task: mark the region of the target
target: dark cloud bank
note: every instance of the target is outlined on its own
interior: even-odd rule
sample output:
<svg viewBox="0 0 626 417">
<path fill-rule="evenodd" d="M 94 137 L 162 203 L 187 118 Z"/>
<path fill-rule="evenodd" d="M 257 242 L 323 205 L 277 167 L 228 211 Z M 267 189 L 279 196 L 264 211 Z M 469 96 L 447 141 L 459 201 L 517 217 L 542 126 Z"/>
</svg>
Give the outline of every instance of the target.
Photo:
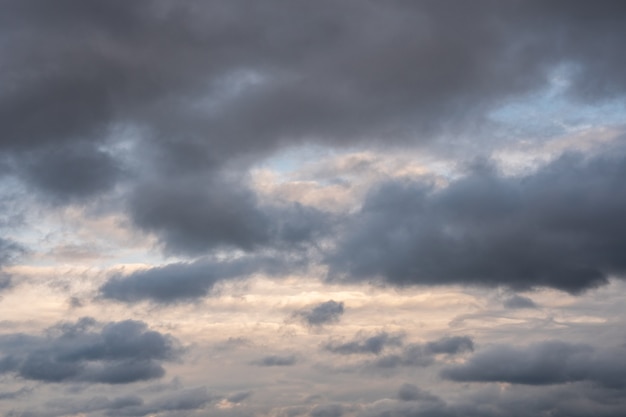
<svg viewBox="0 0 626 417">
<path fill-rule="evenodd" d="M 510 98 L 545 86 L 552 70 L 566 63 L 575 69 L 569 93 L 583 101 L 619 96 L 626 91 L 623 70 L 624 7 L 621 1 L 604 1 L 596 7 L 584 2 L 546 1 L 404 2 L 321 1 L 314 4 L 301 1 L 156 1 L 114 2 L 66 0 L 51 5 L 43 0 L 3 1 L 1 52 L 7 63 L 0 74 L 1 83 L 8 86 L 0 95 L 0 144 L 7 173 L 58 204 L 89 199 L 121 182 L 132 183 L 125 205 L 136 227 L 157 233 L 169 249 L 196 253 L 222 245 L 247 249 L 268 241 L 268 219 L 239 177 L 232 183 L 223 171 L 241 163 L 245 165 L 284 146 L 315 140 L 334 146 L 358 143 L 375 145 L 374 137 L 409 144 L 424 141 L 431 133 L 466 128 L 470 120 L 482 120 L 485 112 Z M 132 147 L 119 148 L 129 136 L 124 129 L 131 129 Z"/>
<path fill-rule="evenodd" d="M 518 290 L 546 286 L 574 293 L 605 283 L 610 276 L 622 277 L 626 271 L 626 224 L 622 214 L 626 209 L 626 189 L 621 179 L 626 175 L 626 158 L 620 155 L 586 159 L 579 155 L 566 155 L 533 173 L 519 177 L 505 177 L 487 164 L 474 168 L 465 176 L 440 189 L 429 184 L 407 181 L 399 181 L 383 184 L 366 199 L 362 209 L 350 220 L 335 252 L 328 257 L 332 271 L 352 280 L 380 277 L 394 284 L 453 284 L 504 285 Z"/>
<path fill-rule="evenodd" d="M 431 137 L 484 125 L 486 113 L 511 99 L 546 86 L 553 71 L 566 65 L 572 69 L 567 93 L 574 99 L 589 102 L 622 96 L 626 90 L 621 43 L 626 36 L 624 2 L 511 1 L 440 2 L 282 1 L 158 1 L 114 2 L 66 0 L 51 5 L 43 0 L 3 2 L 1 51 L 7 63 L 1 70 L 0 127 L 3 172 L 53 204 L 85 203 L 119 189 L 122 207 L 136 228 L 158 235 L 165 252 L 196 257 L 216 249 L 239 249 L 250 253 L 271 247 L 280 250 L 304 250 L 329 231 L 329 215 L 301 206 L 269 206 L 259 202 L 242 172 L 253 163 L 282 147 L 312 142 L 335 146 L 425 145 Z M 623 273 L 623 221 L 615 215 L 623 209 L 622 160 L 617 158 L 589 163 L 564 159 L 525 179 L 507 179 L 490 172 L 471 173 L 437 193 L 422 184 L 387 184 L 372 193 L 341 238 L 336 253 L 328 258 L 332 271 L 354 279 L 381 276 L 394 284 L 462 282 L 527 288 L 546 285 L 574 293 L 604 283 L 609 275 Z M 160 296 L 133 274 L 129 301 Z M 210 273 L 210 277 L 188 285 L 205 295 L 220 273 Z M 123 285 L 118 277 L 102 291 L 111 298 L 122 298 L 114 287 Z M 194 274 L 184 265 L 179 275 Z M 173 267 L 153 274 L 176 273 Z"/>
<path fill-rule="evenodd" d="M 330 267 L 329 279 L 353 282 L 381 279 L 396 285 L 424 284 L 428 285 L 459 284 L 509 287 L 518 291 L 545 286 L 576 293 L 607 283 L 609 277 L 623 278 L 626 268 L 626 225 L 623 214 L 626 210 L 626 158 L 619 153 L 586 158 L 576 154 L 567 154 L 532 173 L 522 176 L 504 176 L 488 163 L 480 163 L 462 177 L 439 189 L 430 183 L 404 180 L 383 183 L 371 192 L 358 212 L 345 218 L 343 224 L 334 228 L 338 237 L 334 249 L 323 256 Z M 251 258 L 233 262 L 184 264 L 172 265 L 114 278 L 101 288 L 105 297 L 128 301 L 150 299 L 158 301 L 205 296 L 216 281 L 266 271 L 279 273 L 281 268 L 267 269 L 273 261 Z M 312 326 L 326 317 L 326 308 L 299 314 Z M 523 299 L 510 300 L 509 307 L 519 307 Z M 297 264 L 287 263 L 287 268 Z"/>
</svg>

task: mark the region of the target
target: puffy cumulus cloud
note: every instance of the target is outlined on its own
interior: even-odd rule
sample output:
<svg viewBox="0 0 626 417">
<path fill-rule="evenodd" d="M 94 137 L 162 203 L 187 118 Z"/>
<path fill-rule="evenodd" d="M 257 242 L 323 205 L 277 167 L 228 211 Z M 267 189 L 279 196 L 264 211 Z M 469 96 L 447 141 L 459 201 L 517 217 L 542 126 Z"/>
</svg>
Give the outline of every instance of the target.
<svg viewBox="0 0 626 417">
<path fill-rule="evenodd" d="M 22 334 L 8 334 L 0 337 L 0 344 L 3 355 L 0 361 L 0 372 L 15 374 L 25 379 L 47 382 L 94 382 L 110 384 L 120 384 L 159 378 L 166 373 L 161 363 L 179 358 L 182 351 L 178 341 L 171 336 L 152 330 L 143 322 L 130 320 L 100 324 L 90 318 L 83 318 L 74 323 L 62 323 L 48 330 L 45 336 Z"/>
<path fill-rule="evenodd" d="M 344 303 L 331 300 L 293 312 L 291 317 L 302 321 L 305 325 L 314 327 L 329 324 L 337 323 L 340 319 L 344 312 Z"/>
<path fill-rule="evenodd" d="M 585 381 L 592 382 L 606 388 L 619 389 L 626 389 L 626 367 L 621 359 L 625 352 L 624 348 L 612 349 L 597 349 L 589 345 L 568 343 L 559 341 L 547 341 L 523 347 L 504 345 L 497 345 L 480 352 L 470 358 L 466 363 L 445 368 L 441 374 L 444 378 L 457 381 L 492 382 L 505 382 L 513 384 L 541 385 L 560 384 Z"/>
<path fill-rule="evenodd" d="M 610 276 L 624 276 L 626 263 L 622 254 L 626 248 L 626 224 L 622 215 L 626 207 L 626 188 L 621 180 L 626 174 L 626 159 L 621 151 L 586 159 L 576 154 L 567 154 L 532 173 L 517 177 L 503 176 L 488 164 L 479 163 L 465 175 L 442 188 L 435 188 L 431 184 L 404 180 L 382 184 L 366 198 L 362 208 L 349 222 L 335 250 L 328 256 L 332 278 L 355 280 L 381 278 L 395 285 L 425 284 L 447 284 L 498 285 L 518 289 L 526 289 L 544 286 L 575 293 L 606 283 Z"/>
</svg>

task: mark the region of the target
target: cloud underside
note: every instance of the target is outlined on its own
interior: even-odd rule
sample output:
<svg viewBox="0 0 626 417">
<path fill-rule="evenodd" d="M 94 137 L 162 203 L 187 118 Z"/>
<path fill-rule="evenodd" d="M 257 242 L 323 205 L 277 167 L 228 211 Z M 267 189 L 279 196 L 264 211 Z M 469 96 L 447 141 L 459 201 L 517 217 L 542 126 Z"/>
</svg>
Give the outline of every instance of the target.
<svg viewBox="0 0 626 417">
<path fill-rule="evenodd" d="M 14 373 L 23 379 L 47 382 L 91 382 L 111 384 L 120 384 L 159 378 L 166 373 L 161 363 L 177 359 L 182 352 L 177 340 L 170 336 L 149 329 L 144 322 L 129 320 L 101 325 L 91 318 L 83 318 L 74 323 L 62 323 L 50 329 L 47 336 L 34 336 L 22 334 L 10 334 L 0 336 L 0 347 L 3 355 L 0 359 L 0 373 Z"/>
<path fill-rule="evenodd" d="M 530 174 L 522 176 L 505 176 L 487 161 L 480 162 L 464 176 L 441 188 L 424 181 L 398 180 L 381 183 L 366 198 L 361 209 L 327 228 L 329 235 L 319 237 L 334 240 L 332 249 L 313 252 L 297 247 L 263 255 L 250 251 L 249 255 L 232 261 L 202 260 L 191 263 L 174 264 L 111 278 L 100 290 L 105 297 L 126 301 L 150 300 L 164 302 L 203 297 L 209 294 L 216 282 L 263 273 L 280 275 L 295 271 L 306 271 L 311 262 L 323 262 L 329 267 L 328 280 L 343 282 L 359 282 L 379 279 L 398 286 L 458 284 L 508 287 L 516 290 L 549 287 L 576 293 L 605 284 L 610 277 L 622 278 L 626 269 L 626 227 L 622 213 L 626 212 L 626 189 L 622 180 L 626 174 L 626 158 L 619 155 L 604 155 L 588 158 L 578 154 L 568 154 Z M 317 312 L 304 318 L 312 325 L 316 324 Z M 287 246 L 279 237 L 274 246 Z M 309 244 L 315 247 L 317 240 L 312 238 Z M 320 321 L 326 316 L 319 310 Z"/>
<path fill-rule="evenodd" d="M 622 254 L 626 248 L 626 227 L 621 214 L 626 208 L 626 189 L 619 179 L 626 175 L 626 158 L 606 155 L 585 160 L 581 155 L 566 155 L 533 173 L 519 178 L 500 175 L 488 165 L 480 164 L 465 176 L 440 190 L 426 184 L 407 181 L 385 183 L 367 197 L 361 210 L 352 220 L 334 252 L 329 256 L 331 271 L 353 280 L 378 276 L 394 284 L 453 284 L 503 285 L 516 289 L 529 289 L 535 287 L 551 287 L 574 293 L 605 283 L 610 276 L 623 277 L 626 265 Z"/>
</svg>

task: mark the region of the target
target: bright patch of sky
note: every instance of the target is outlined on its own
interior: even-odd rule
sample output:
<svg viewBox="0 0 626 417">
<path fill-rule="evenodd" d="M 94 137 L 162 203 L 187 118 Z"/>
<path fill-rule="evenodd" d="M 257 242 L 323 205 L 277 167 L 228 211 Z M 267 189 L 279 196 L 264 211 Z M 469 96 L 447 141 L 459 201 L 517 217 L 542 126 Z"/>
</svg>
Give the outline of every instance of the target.
<svg viewBox="0 0 626 417">
<path fill-rule="evenodd" d="M 312 161 L 319 161 L 323 159 L 335 157 L 340 153 L 336 150 L 318 145 L 303 145 L 305 146 L 293 147 L 279 152 L 264 161 L 261 165 L 263 168 L 268 169 L 280 176 L 283 176 L 298 170 L 303 166 Z"/>
<path fill-rule="evenodd" d="M 526 139 L 543 139 L 568 134 L 598 126 L 612 126 L 624 124 L 626 120 L 626 106 L 622 99 L 609 99 L 595 103 L 577 101 L 569 94 L 572 81 L 576 68 L 571 65 L 563 65 L 553 71 L 549 79 L 548 87 L 511 101 L 489 114 L 489 118 L 501 126 L 502 130 L 498 136 L 512 140 L 522 137 Z"/>
</svg>

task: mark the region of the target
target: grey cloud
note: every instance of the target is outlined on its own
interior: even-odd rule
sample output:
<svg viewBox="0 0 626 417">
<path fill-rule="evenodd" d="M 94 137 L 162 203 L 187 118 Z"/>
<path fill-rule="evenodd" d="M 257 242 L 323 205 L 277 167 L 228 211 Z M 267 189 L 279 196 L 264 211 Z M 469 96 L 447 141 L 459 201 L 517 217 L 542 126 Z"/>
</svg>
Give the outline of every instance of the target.
<svg viewBox="0 0 626 417">
<path fill-rule="evenodd" d="M 308 326 L 318 326 L 335 323 L 339 321 L 344 312 L 344 302 L 337 302 L 333 300 L 328 301 L 303 309 L 296 311 L 292 314 L 292 317 L 300 319 Z"/>
<path fill-rule="evenodd" d="M 257 200 L 257 196 L 247 187 L 242 179 L 223 179 L 224 174 L 215 171 L 208 180 L 205 176 L 190 177 L 186 176 L 176 180 L 163 179 L 136 186 L 129 199 L 129 211 L 135 225 L 142 229 L 158 235 L 168 253 L 199 255 L 216 248 L 236 248 L 248 251 L 261 248 L 275 248 L 292 251 L 303 245 L 309 245 L 328 230 L 333 217 L 316 209 L 297 204 L 263 205 Z"/>
<path fill-rule="evenodd" d="M 387 346 L 396 347 L 402 345 L 404 337 L 403 335 L 393 335 L 386 332 L 381 332 L 370 336 L 361 333 L 353 340 L 345 342 L 334 340 L 323 345 L 324 349 L 333 353 L 345 355 L 356 354 L 372 354 L 379 355 Z"/>
<path fill-rule="evenodd" d="M 21 178 L 50 198 L 52 202 L 64 204 L 77 198 L 91 197 L 105 192 L 111 188 L 122 174 L 121 168 L 111 155 L 104 151 L 96 149 L 89 145 L 79 144 L 65 147 L 44 148 L 16 161 L 19 165 L 15 170 L 20 173 Z"/>
<path fill-rule="evenodd" d="M 26 379 L 50 382 L 87 381 L 111 384 L 118 384 L 158 378 L 164 375 L 163 362 L 177 359 L 181 353 L 181 349 L 175 339 L 168 335 L 151 330 L 142 322 L 130 320 L 105 324 L 101 326 L 92 319 L 86 318 L 73 323 L 65 323 L 50 329 L 45 337 L 16 334 L 1 336 L 0 345 L 5 356 L 1 360 L 3 372 L 12 372 Z"/>
<path fill-rule="evenodd" d="M 403 401 L 424 401 L 441 402 L 442 400 L 436 396 L 428 392 L 421 389 L 413 384 L 405 383 L 399 388 L 398 393 L 398 398 Z"/>
<path fill-rule="evenodd" d="M 427 351 L 433 354 L 447 354 L 451 355 L 468 352 L 472 352 L 474 348 L 473 340 L 469 337 L 465 336 L 454 336 L 452 337 L 445 337 L 438 340 L 426 343 L 425 347 Z"/>
<path fill-rule="evenodd" d="M 537 308 L 536 303 L 531 299 L 527 297 L 521 296 L 516 294 L 505 300 L 503 304 L 505 308 L 514 309 L 533 309 Z"/>
<path fill-rule="evenodd" d="M 130 210 L 136 224 L 143 229 L 155 232 L 161 237 L 169 251 L 195 254 L 204 252 L 216 246 L 226 246 L 250 249 L 260 244 L 267 243 L 270 238 L 270 219 L 258 207 L 255 195 L 236 184 L 212 184 L 204 180 L 192 185 L 188 182 L 179 184 L 154 184 L 135 190 L 130 200 Z"/>
<path fill-rule="evenodd" d="M 146 300 L 152 300 L 160 302 L 171 302 L 188 299 L 193 299 L 206 296 L 213 287 L 220 277 L 214 275 L 214 271 L 201 264 L 188 264 L 181 263 L 152 268 L 147 270 L 134 272 L 124 276 L 119 275 L 111 278 L 99 289 L 104 298 L 127 302 L 136 302 Z"/>
<path fill-rule="evenodd" d="M 100 293 L 105 298 L 131 303 L 142 301 L 151 301 L 159 303 L 169 303 L 193 300 L 207 296 L 218 281 L 229 279 L 243 278 L 258 272 L 267 272 L 276 275 L 282 274 L 290 267 L 295 268 L 298 262 L 290 259 L 280 259 L 274 256 L 251 256 L 230 260 L 218 260 L 206 258 L 189 263 L 176 263 L 134 272 L 127 275 L 115 275 L 100 287 Z"/>
<path fill-rule="evenodd" d="M 401 351 L 380 356 L 374 361 L 367 364 L 376 368 L 389 369 L 403 367 L 425 367 L 434 363 L 438 354 L 446 354 L 450 356 L 459 355 L 473 351 L 473 342 L 471 338 L 467 336 L 447 336 L 436 340 L 424 343 L 414 343 L 404 346 Z"/>
<path fill-rule="evenodd" d="M 345 234 L 332 254 L 328 256 L 332 279 L 362 280 L 379 277 L 397 285 L 455 283 L 506 286 L 517 290 L 546 286 L 574 293 L 606 283 L 610 275 L 622 276 L 626 270 L 626 262 L 622 254 L 626 249 L 626 225 L 622 214 L 626 209 L 626 185 L 621 179 L 626 175 L 626 160 L 620 150 L 585 160 L 581 155 L 567 154 L 533 173 L 518 177 L 503 176 L 490 166 L 480 163 L 465 176 L 440 189 L 434 188 L 431 184 L 407 181 L 397 181 L 384 184 L 369 195 L 360 211 L 350 221 Z"/>
<path fill-rule="evenodd" d="M 269 355 L 271 356 L 266 356 L 258 360 L 251 363 L 258 366 L 270 367 L 279 366 L 291 366 L 297 363 L 297 359 L 295 355 Z"/>
<path fill-rule="evenodd" d="M 607 388 L 626 389 L 626 367 L 621 359 L 625 350 L 598 350 L 588 345 L 573 344 L 557 341 L 548 341 L 524 347 L 516 347 L 505 345 L 498 345 L 475 354 L 464 364 L 448 367 L 440 374 L 445 378 L 456 381 L 493 382 L 506 382 L 516 384 L 539 385 L 561 384 L 573 382 L 588 381 Z"/>
<path fill-rule="evenodd" d="M 268 153 L 278 147 L 310 140 L 340 145 L 381 137 L 410 139 L 472 123 L 502 101 L 545 85 L 550 71 L 565 62 L 578 69 L 571 90 L 584 99 L 622 95 L 626 90 L 626 78 L 620 70 L 625 57 L 619 46 L 625 35 L 623 6 L 617 1 L 606 1 L 601 8 L 568 2 L 478 0 L 470 4 L 431 1 L 368 3 L 356 1 L 306 3 L 275 0 L 260 4 L 243 0 L 223 2 L 169 1 L 100 4 L 96 1 L 65 0 L 52 8 L 44 0 L 6 1 L 1 22 L 5 62 L 0 78 L 7 87 L 0 96 L 1 147 L 18 159 L 38 156 L 38 162 L 18 171 L 38 189 L 54 195 L 90 196 L 120 180 L 110 169 L 121 156 L 104 157 L 98 150 L 116 143 L 115 127 L 136 126 L 143 133 L 135 157 L 165 177 L 187 171 L 202 171 L 240 157 Z M 68 150 L 69 169 L 62 169 L 63 154 L 42 155 L 40 150 L 58 147 Z M 157 230 L 160 226 L 139 215 L 136 222 Z M 71 157 L 74 145 L 84 152 L 80 158 Z M 98 163 L 93 168 L 84 162 L 93 159 Z M 47 170 L 56 174 L 46 179 Z"/>
</svg>

